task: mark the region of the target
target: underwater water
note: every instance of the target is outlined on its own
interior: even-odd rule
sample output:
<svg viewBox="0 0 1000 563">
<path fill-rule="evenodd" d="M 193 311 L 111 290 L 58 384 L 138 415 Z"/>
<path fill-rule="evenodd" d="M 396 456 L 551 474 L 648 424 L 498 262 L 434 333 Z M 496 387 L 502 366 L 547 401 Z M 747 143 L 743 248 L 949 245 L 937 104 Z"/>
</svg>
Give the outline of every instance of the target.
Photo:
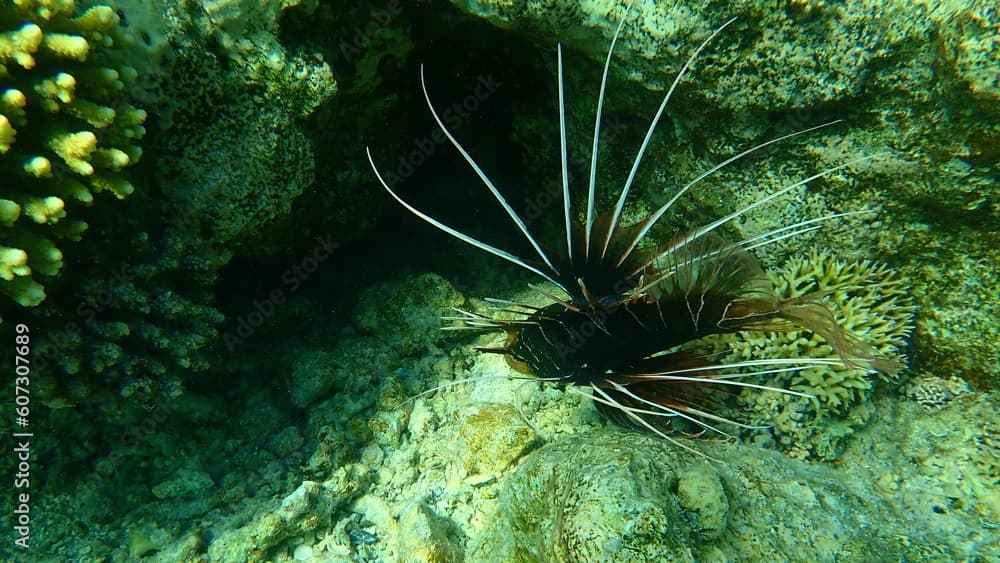
<svg viewBox="0 0 1000 563">
<path fill-rule="evenodd" d="M 21 0 L 0 3 L 0 284 L 6 488 L 2 561 L 484 561 L 988 561 L 1000 559 L 1000 195 L 1000 11 L 983 1 L 727 2 L 593 1 Z M 698 317 L 689 295 L 725 285 L 721 275 L 659 282 L 563 255 L 583 238 L 591 201 L 598 215 L 618 208 L 621 232 L 664 209 L 637 248 L 646 253 L 712 225 L 707 238 L 739 242 L 746 253 L 727 253 L 778 308 L 801 304 L 851 334 L 838 348 L 828 324 L 789 325 L 786 318 L 698 335 L 628 360 L 673 365 L 635 398 L 614 388 L 623 365 L 555 383 L 537 367 L 586 349 L 591 359 L 619 358 L 590 337 L 558 343 L 525 332 L 549 320 L 536 313 L 620 304 L 630 293 L 591 295 L 581 288 L 624 284 L 684 319 Z M 603 98 L 597 162 L 591 160 L 603 66 L 620 23 Z M 510 207 L 509 214 L 441 128 L 453 135 Z M 643 143 L 648 142 L 627 198 L 616 206 Z M 480 350 L 516 347 L 532 353 L 514 360 Z M 683 279 L 669 252 L 653 266 Z M 564 99 L 566 160 L 561 152 L 560 91 Z M 405 205 L 466 237 L 448 236 Z M 731 305 L 749 299 L 744 286 L 727 294 Z"/>
</svg>

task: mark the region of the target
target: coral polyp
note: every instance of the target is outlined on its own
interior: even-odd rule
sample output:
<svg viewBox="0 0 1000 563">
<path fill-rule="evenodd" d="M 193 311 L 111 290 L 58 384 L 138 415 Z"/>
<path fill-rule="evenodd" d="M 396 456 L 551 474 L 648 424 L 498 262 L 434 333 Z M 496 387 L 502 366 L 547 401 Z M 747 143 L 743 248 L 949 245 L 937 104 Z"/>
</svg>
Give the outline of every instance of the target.
<svg viewBox="0 0 1000 563">
<path fill-rule="evenodd" d="M 63 265 L 65 241 L 79 241 L 88 224 L 77 218 L 79 207 L 91 205 L 104 191 L 121 200 L 135 191 L 122 170 L 137 163 L 142 153 L 139 143 L 145 133 L 146 112 L 128 103 L 127 88 L 138 79 L 136 69 L 118 61 L 124 34 L 119 30 L 120 17 L 112 7 L 102 4 L 86 6 L 72 0 L 57 2 L 26 0 L 0 5 L 0 177 L 4 178 L 0 194 L 0 294 L 23 307 L 35 307 L 46 298 L 43 281 L 57 275 Z"/>
</svg>

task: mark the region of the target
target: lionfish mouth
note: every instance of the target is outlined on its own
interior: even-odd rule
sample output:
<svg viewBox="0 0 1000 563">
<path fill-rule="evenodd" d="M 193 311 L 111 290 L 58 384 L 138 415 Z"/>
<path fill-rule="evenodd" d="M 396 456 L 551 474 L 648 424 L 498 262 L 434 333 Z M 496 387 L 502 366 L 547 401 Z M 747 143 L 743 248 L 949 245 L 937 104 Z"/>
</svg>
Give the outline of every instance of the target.
<svg viewBox="0 0 1000 563">
<path fill-rule="evenodd" d="M 652 228 L 688 190 L 726 166 L 768 146 L 839 122 L 833 121 L 773 138 L 725 159 L 689 180 L 662 206 L 634 225 L 621 225 L 623 209 L 646 150 L 671 96 L 700 53 L 736 18 L 721 24 L 694 50 L 668 88 L 638 150 L 614 208 L 598 216 L 595 208 L 597 171 L 602 112 L 611 58 L 629 11 L 625 13 L 612 38 L 604 65 L 597 103 L 584 222 L 573 218 L 568 166 L 562 47 L 557 47 L 557 69 L 564 240 L 552 246 L 541 244 L 495 185 L 444 124 L 428 93 L 422 64 L 420 68 L 421 89 L 431 114 L 442 132 L 484 184 L 534 250 L 535 256 L 526 259 L 467 235 L 422 212 L 400 197 L 385 181 L 366 147 L 367 157 L 381 186 L 400 204 L 422 220 L 468 244 L 528 270 L 559 288 L 565 296 L 553 295 L 536 286 L 552 303 L 542 307 L 496 299 L 487 300 L 501 310 L 519 317 L 510 321 L 457 309 L 458 316 L 444 318 L 462 323 L 453 329 L 507 331 L 507 341 L 500 347 L 479 349 L 484 352 L 503 354 L 513 369 L 541 380 L 567 383 L 570 390 L 589 394 L 599 410 L 613 421 L 653 433 L 684 448 L 693 449 L 670 437 L 672 422 L 683 421 L 697 430 L 688 434 L 731 437 L 720 425 L 753 428 L 711 412 L 714 390 L 754 388 L 810 397 L 806 394 L 752 382 L 770 374 L 834 365 L 893 373 L 901 367 L 892 360 L 878 356 L 872 348 L 837 324 L 831 312 L 813 295 L 786 300 L 779 299 L 770 280 L 751 250 L 822 228 L 828 221 L 868 211 L 836 213 L 788 225 L 734 243 L 714 234 L 719 227 L 814 180 L 881 155 L 862 156 L 791 183 L 741 208 L 668 241 L 642 244 Z M 794 330 L 800 327 L 821 335 L 837 352 L 837 357 L 761 359 L 721 364 L 691 345 L 708 336 L 739 331 Z"/>
</svg>

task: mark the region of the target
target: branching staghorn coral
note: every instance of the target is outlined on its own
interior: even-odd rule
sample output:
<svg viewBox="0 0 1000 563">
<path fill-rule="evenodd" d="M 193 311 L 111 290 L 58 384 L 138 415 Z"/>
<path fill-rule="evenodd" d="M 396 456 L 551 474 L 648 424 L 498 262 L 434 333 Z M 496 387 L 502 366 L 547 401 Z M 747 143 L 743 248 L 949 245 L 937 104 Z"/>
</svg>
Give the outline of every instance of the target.
<svg viewBox="0 0 1000 563">
<path fill-rule="evenodd" d="M 116 32 L 120 18 L 110 6 L 98 4 L 82 10 L 73 0 L 20 0 L 0 6 L 0 175 L 5 179 L 0 194 L 0 292 L 22 306 L 35 306 L 46 298 L 41 278 L 57 275 L 62 265 L 63 254 L 55 241 L 77 241 L 87 226 L 83 221 L 67 218 L 67 207 L 92 204 L 98 192 L 109 192 L 121 200 L 135 190 L 120 171 L 136 162 L 142 154 L 138 142 L 144 134 L 145 111 L 128 104 L 125 98 L 126 85 L 136 79 L 136 71 L 128 66 L 107 67 L 104 55 L 117 46 L 121 36 Z"/>
<path fill-rule="evenodd" d="M 907 293 L 908 284 L 889 266 L 868 261 L 843 261 L 826 251 L 814 250 L 804 257 L 788 260 L 782 267 L 771 272 L 771 278 L 780 297 L 789 299 L 817 292 L 825 293 L 824 299 L 839 324 L 872 347 L 881 355 L 902 359 L 901 352 L 913 327 L 914 307 Z M 870 417 L 870 395 L 878 381 L 889 381 L 884 374 L 875 375 L 862 369 L 833 366 L 824 366 L 788 373 L 774 374 L 768 383 L 816 396 L 812 399 L 747 389 L 738 398 L 756 415 L 752 423 L 768 425 L 780 445 L 794 455 L 805 457 L 834 458 L 839 455 L 843 440 Z M 730 333 L 719 339 L 718 347 L 735 360 L 753 357 L 836 357 L 836 352 L 818 335 L 805 331 Z"/>
</svg>

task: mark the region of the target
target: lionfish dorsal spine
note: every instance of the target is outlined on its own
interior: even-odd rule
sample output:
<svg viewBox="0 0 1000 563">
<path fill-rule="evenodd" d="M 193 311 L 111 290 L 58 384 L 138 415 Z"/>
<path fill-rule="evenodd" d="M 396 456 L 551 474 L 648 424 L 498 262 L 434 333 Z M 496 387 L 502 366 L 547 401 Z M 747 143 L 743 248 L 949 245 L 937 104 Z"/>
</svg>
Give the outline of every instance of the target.
<svg viewBox="0 0 1000 563">
<path fill-rule="evenodd" d="M 380 185 L 401 205 L 410 212 L 427 223 L 452 236 L 472 246 L 505 260 L 534 273 L 566 291 L 560 282 L 555 279 L 553 275 L 504 250 L 479 240 L 453 228 L 416 208 L 401 197 L 391 188 L 382 176 L 374 162 L 370 147 L 366 147 L 366 155 Z"/>
<path fill-rule="evenodd" d="M 676 76 L 665 94 L 638 150 L 629 173 L 613 211 L 611 222 L 604 241 L 601 255 L 602 260 L 607 253 L 608 247 L 620 220 L 628 194 L 637 174 L 638 170 L 652 137 L 673 94 L 682 79 L 686 74 L 702 51 L 716 36 L 737 19 L 734 16 L 716 28 L 695 50 L 688 58 Z M 636 239 L 618 261 L 618 265 L 625 261 L 628 255 L 636 246 L 648 230 L 648 228 L 638 235 Z M 652 226 L 666 211 L 672 202 L 648 223 L 648 227 Z"/>
<path fill-rule="evenodd" d="M 843 120 L 838 119 L 812 127 L 792 132 L 769 140 L 749 148 L 730 157 L 714 165 L 698 175 L 683 186 L 663 205 L 651 214 L 640 231 L 634 238 L 623 254 L 619 258 L 618 264 L 621 265 L 654 225 L 685 193 L 698 183 L 727 166 L 757 151 L 776 143 L 838 123 Z"/>
<path fill-rule="evenodd" d="M 550 271 L 558 274 L 558 271 L 535 238 L 532 236 L 523 220 L 511 206 L 489 178 L 464 147 L 458 141 L 446 126 L 436 110 L 427 90 L 424 70 L 424 66 L 420 65 L 421 88 L 427 105 L 435 121 L 446 137 L 474 171 L 531 245 Z"/>
<path fill-rule="evenodd" d="M 585 250 L 584 255 L 585 260 L 589 261 L 593 227 L 596 215 L 595 211 L 596 203 L 596 182 L 600 135 L 602 115 L 609 72 L 615 46 L 632 7 L 631 2 L 618 24 L 612 38 L 605 60 L 598 97 L 592 143 L 592 147 L 587 196 L 587 204 L 585 234 L 584 239 Z"/>
<path fill-rule="evenodd" d="M 567 249 L 567 256 L 573 256 L 572 227 L 572 218 L 571 201 L 569 188 L 568 143 L 567 138 L 563 68 L 562 44 L 557 44 L 557 69 L 560 148 L 562 192 L 564 215 L 564 221 Z"/>
</svg>

